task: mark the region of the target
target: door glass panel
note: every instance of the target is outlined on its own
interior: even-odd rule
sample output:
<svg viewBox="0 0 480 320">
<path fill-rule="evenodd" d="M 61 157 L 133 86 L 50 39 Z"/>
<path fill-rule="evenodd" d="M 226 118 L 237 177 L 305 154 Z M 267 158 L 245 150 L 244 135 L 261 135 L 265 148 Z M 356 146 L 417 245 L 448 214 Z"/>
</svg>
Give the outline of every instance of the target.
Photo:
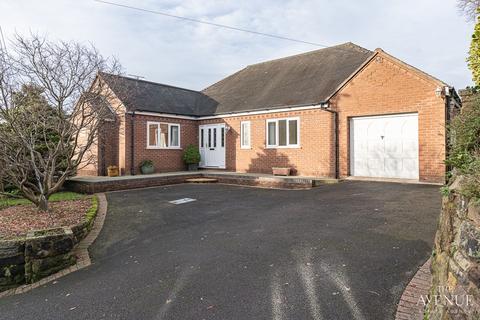
<svg viewBox="0 0 480 320">
<path fill-rule="evenodd" d="M 294 145 L 298 143 L 297 130 L 297 120 L 289 120 L 289 126 L 288 124 L 289 134 L 289 144 Z"/>
<path fill-rule="evenodd" d="M 276 145 L 276 123 L 274 122 L 268 122 L 268 138 L 267 145 Z"/>
<path fill-rule="evenodd" d="M 278 121 L 279 129 L 279 146 L 286 146 L 287 144 L 287 121 L 285 120 L 280 120 Z"/>
<path fill-rule="evenodd" d="M 211 130 L 209 127 L 208 132 L 208 144 L 207 146 L 208 148 L 211 147 Z"/>
<path fill-rule="evenodd" d="M 217 130 L 215 127 L 213 130 L 213 147 L 216 148 L 217 146 Z"/>
<path fill-rule="evenodd" d="M 225 145 L 225 128 L 222 128 L 221 131 L 221 147 L 224 147 Z"/>
<path fill-rule="evenodd" d="M 201 129 L 200 138 L 200 147 L 203 148 L 204 146 L 204 129 Z"/>
</svg>

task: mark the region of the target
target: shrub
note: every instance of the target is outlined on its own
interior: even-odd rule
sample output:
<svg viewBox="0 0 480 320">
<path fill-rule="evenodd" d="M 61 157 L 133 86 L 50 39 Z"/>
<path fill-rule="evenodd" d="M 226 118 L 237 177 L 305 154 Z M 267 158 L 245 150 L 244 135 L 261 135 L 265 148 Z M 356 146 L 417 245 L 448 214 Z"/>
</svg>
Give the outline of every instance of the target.
<svg viewBox="0 0 480 320">
<path fill-rule="evenodd" d="M 455 174 L 459 174 L 465 176 L 462 186 L 461 192 L 468 197 L 480 198 L 480 99 L 478 96 L 473 103 L 468 108 L 464 108 L 460 114 L 453 119 L 449 127 L 450 144 L 449 153 L 446 163 L 452 167 Z"/>
<path fill-rule="evenodd" d="M 185 153 L 184 151 L 183 159 L 186 164 L 197 164 L 199 163 L 201 158 L 200 153 L 197 147 L 193 145 L 188 145 L 186 148 Z"/>
<path fill-rule="evenodd" d="M 153 161 L 151 160 L 145 160 L 140 163 L 140 167 L 149 166 L 153 166 Z"/>
</svg>

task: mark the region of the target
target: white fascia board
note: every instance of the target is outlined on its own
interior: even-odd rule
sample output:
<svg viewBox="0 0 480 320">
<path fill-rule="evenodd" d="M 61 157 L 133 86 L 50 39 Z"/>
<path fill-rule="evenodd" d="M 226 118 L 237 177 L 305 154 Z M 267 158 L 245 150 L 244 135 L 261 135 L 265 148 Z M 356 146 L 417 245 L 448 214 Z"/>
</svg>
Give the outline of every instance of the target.
<svg viewBox="0 0 480 320">
<path fill-rule="evenodd" d="M 159 117 L 170 118 L 180 119 L 193 120 L 199 120 L 199 117 L 189 116 L 179 115 L 163 113 L 150 112 L 138 111 L 137 111 L 133 112 L 131 111 L 126 113 L 131 114 L 135 113 L 135 115 L 142 115 Z"/>
<path fill-rule="evenodd" d="M 326 104 L 310 105 L 308 106 L 290 107 L 272 109 L 268 109 L 256 111 L 250 111 L 234 113 L 223 114 L 210 116 L 198 116 L 200 117 L 190 116 L 178 115 L 162 113 L 149 112 L 139 111 L 135 111 L 135 114 L 140 115 L 154 116 L 158 117 L 173 118 L 191 120 L 205 120 L 226 118 L 244 116 L 265 114 L 285 112 L 296 111 L 308 110 L 313 109 L 324 109 L 329 107 L 327 102 Z M 129 114 L 133 114 L 133 112 L 128 112 Z"/>
</svg>

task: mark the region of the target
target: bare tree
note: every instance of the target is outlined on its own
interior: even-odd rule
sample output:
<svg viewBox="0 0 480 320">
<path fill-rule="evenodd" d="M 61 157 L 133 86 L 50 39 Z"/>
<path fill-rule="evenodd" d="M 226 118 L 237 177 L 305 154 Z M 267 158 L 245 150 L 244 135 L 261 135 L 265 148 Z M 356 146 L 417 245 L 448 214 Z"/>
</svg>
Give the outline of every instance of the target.
<svg viewBox="0 0 480 320">
<path fill-rule="evenodd" d="M 58 191 L 68 177 L 75 175 L 76 171 L 85 161 L 86 153 L 96 141 L 98 132 L 105 118 L 112 115 L 112 111 L 108 103 L 110 91 L 97 76 L 100 71 L 116 74 L 120 72 L 120 66 L 115 59 L 102 57 L 95 47 L 73 42 L 54 42 L 38 35 L 22 36 L 17 34 L 13 39 L 8 53 L 0 51 L 0 98 L 0 142 L 0 163 L 5 166 L 4 173 L 9 181 L 19 189 L 24 196 L 35 204 L 42 211 L 48 210 L 48 200 L 50 195 Z"/>
<path fill-rule="evenodd" d="M 480 7 L 480 0 L 457 0 L 457 7 L 461 14 L 465 15 L 468 20 L 473 22 L 476 18 L 478 14 L 478 10 Z"/>
</svg>

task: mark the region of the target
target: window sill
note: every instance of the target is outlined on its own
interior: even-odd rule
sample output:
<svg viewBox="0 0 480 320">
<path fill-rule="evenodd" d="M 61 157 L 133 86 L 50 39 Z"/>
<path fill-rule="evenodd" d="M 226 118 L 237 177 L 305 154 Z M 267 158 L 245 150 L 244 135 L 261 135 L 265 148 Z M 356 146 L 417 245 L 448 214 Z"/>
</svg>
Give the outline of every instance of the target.
<svg viewBox="0 0 480 320">
<path fill-rule="evenodd" d="M 180 147 L 146 147 L 146 149 L 151 150 L 182 150 L 182 148 Z"/>
<path fill-rule="evenodd" d="M 243 150 L 249 150 L 254 149 L 250 146 L 241 146 L 240 149 Z"/>
<path fill-rule="evenodd" d="M 301 146 L 266 146 L 265 149 L 301 149 Z"/>
</svg>

